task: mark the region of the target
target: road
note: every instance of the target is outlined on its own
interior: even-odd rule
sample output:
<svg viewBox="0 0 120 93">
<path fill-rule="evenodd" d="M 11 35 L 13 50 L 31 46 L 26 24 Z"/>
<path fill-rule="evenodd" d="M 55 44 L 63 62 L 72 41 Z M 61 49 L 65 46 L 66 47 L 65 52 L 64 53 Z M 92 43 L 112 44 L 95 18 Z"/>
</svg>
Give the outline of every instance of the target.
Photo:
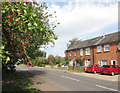
<svg viewBox="0 0 120 93">
<path fill-rule="evenodd" d="M 63 91 L 113 91 L 120 92 L 118 88 L 118 82 L 108 81 L 92 78 L 84 76 L 72 74 L 73 73 L 67 73 L 63 71 L 51 70 L 46 68 L 34 67 L 27 67 L 23 65 L 17 67 L 20 69 L 24 69 L 39 76 L 43 79 L 50 83 L 59 88 Z"/>
</svg>

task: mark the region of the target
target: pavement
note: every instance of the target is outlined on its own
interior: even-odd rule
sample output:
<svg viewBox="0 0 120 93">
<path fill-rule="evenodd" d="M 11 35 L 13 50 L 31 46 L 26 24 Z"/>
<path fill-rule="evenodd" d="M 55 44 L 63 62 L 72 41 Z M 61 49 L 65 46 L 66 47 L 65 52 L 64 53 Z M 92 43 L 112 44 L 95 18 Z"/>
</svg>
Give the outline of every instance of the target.
<svg viewBox="0 0 120 93">
<path fill-rule="evenodd" d="M 27 67 L 23 65 L 21 65 L 17 67 L 17 71 L 24 71 L 28 70 L 27 71 L 35 74 L 33 75 L 35 76 L 31 77 L 31 80 L 36 87 L 42 91 L 113 91 L 120 92 L 119 90 L 120 88 L 119 89 L 118 78 L 117 80 L 118 75 L 113 76 L 107 75 L 103 75 L 87 73 L 79 73 L 73 72 L 62 70 L 51 69 L 38 67 Z"/>
</svg>

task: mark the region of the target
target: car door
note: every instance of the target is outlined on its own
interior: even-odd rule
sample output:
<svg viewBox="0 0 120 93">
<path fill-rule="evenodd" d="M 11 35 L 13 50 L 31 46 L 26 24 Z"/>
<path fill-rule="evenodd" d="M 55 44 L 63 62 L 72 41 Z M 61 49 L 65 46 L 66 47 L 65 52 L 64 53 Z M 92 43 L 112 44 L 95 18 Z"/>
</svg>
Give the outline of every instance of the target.
<svg viewBox="0 0 120 93">
<path fill-rule="evenodd" d="M 118 66 L 117 65 L 113 65 L 112 68 L 115 74 L 119 73 L 118 72 Z"/>
<path fill-rule="evenodd" d="M 101 66 L 99 64 L 98 67 L 99 73 L 101 70 Z"/>
<path fill-rule="evenodd" d="M 100 69 L 98 65 L 95 65 L 95 68 L 96 72 L 100 72 Z"/>
</svg>

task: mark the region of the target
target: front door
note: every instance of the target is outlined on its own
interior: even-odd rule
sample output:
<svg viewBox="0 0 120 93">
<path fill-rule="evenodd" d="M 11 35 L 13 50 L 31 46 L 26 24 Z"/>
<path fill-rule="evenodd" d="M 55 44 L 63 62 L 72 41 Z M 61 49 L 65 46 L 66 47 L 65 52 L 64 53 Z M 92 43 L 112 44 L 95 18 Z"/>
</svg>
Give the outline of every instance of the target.
<svg viewBox="0 0 120 93">
<path fill-rule="evenodd" d="M 111 65 L 117 65 L 117 64 L 116 60 L 111 60 Z"/>
<path fill-rule="evenodd" d="M 89 59 L 85 59 L 85 66 L 87 66 L 91 64 L 91 60 Z"/>
</svg>

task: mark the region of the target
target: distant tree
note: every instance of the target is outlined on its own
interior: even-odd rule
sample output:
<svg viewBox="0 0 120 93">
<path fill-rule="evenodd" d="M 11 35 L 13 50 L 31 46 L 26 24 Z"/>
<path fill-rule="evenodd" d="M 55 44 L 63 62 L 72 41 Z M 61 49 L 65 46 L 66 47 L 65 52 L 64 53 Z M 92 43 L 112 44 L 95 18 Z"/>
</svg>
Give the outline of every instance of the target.
<svg viewBox="0 0 120 93">
<path fill-rule="evenodd" d="M 55 60 L 55 59 L 54 55 L 50 54 L 48 57 L 48 61 L 49 65 L 53 65 Z"/>
<path fill-rule="evenodd" d="M 77 38 L 73 38 L 71 41 L 70 39 L 68 44 L 67 42 L 67 48 L 69 48 L 74 44 L 81 41 L 82 40 L 80 40 Z"/>
<path fill-rule="evenodd" d="M 46 57 L 46 52 L 45 51 L 37 50 L 34 52 L 32 52 L 34 53 L 30 55 L 32 55 L 31 58 L 34 59 L 36 58 L 34 57 Z"/>
<path fill-rule="evenodd" d="M 62 64 L 63 66 L 65 64 L 66 66 L 66 61 L 64 60 L 63 59 Z"/>
<path fill-rule="evenodd" d="M 61 60 L 61 57 L 59 56 L 55 56 L 55 60 L 54 63 L 56 64 L 60 64 Z"/>
<path fill-rule="evenodd" d="M 65 59 L 67 65 L 69 65 L 69 60 L 68 55 Z"/>
</svg>

